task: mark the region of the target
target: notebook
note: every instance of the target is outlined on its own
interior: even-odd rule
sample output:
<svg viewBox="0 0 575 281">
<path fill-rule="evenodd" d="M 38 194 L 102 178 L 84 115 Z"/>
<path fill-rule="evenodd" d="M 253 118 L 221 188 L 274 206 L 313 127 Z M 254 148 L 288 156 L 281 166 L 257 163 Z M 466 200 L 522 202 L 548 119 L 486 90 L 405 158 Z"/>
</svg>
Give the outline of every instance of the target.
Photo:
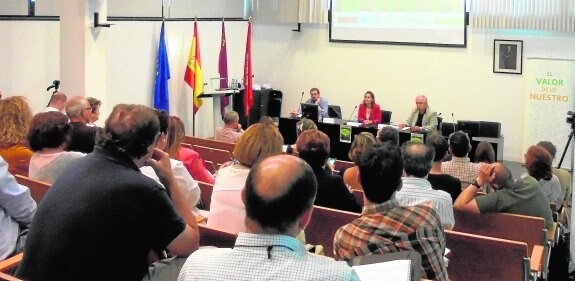
<svg viewBox="0 0 575 281">
<path fill-rule="evenodd" d="M 354 266 L 352 267 L 358 276 L 361 281 L 379 280 L 394 281 L 411 281 L 411 260 L 395 260 L 391 261 L 360 265 Z"/>
</svg>

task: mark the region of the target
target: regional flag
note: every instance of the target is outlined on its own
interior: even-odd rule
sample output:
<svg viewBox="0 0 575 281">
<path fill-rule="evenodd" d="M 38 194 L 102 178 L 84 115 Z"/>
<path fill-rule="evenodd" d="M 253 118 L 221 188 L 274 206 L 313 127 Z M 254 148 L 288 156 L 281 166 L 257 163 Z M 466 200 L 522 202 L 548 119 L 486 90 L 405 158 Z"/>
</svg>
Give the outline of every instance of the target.
<svg viewBox="0 0 575 281">
<path fill-rule="evenodd" d="M 164 30 L 164 22 L 162 22 L 157 58 L 156 77 L 154 91 L 154 108 L 165 111 L 169 112 L 169 96 L 168 81 L 170 78 L 170 74 L 168 58 L 165 41 Z"/>
<path fill-rule="evenodd" d="M 244 102 L 245 116 L 249 116 L 249 112 L 252 106 L 253 102 L 252 71 L 251 45 L 251 37 L 252 23 L 251 18 L 248 22 L 248 28 L 247 37 L 245 58 L 244 73 Z"/>
<path fill-rule="evenodd" d="M 225 25 L 223 20 L 222 22 L 222 27 L 221 40 L 219 58 L 219 63 L 218 67 L 220 78 L 220 89 L 228 88 L 229 81 L 228 80 L 227 56 L 227 52 L 225 30 Z M 220 99 L 221 114 L 223 118 L 225 114 L 225 107 L 229 105 L 229 97 L 223 95 Z"/>
<path fill-rule="evenodd" d="M 195 114 L 202 105 L 203 101 L 198 96 L 203 93 L 203 82 L 201 66 L 200 49 L 199 37 L 198 33 L 197 24 L 197 20 L 194 23 L 194 33 L 193 38 L 186 69 L 185 74 L 184 80 L 193 90 L 193 113 Z"/>
</svg>

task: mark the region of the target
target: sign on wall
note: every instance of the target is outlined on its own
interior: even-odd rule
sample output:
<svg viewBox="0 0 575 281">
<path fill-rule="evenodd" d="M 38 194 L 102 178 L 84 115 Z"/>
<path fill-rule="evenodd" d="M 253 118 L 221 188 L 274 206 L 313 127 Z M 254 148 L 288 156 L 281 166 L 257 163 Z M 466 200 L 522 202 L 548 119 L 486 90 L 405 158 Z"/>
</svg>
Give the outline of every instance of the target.
<svg viewBox="0 0 575 281">
<path fill-rule="evenodd" d="M 574 98 L 575 84 L 575 60 L 539 58 L 528 58 L 526 63 L 527 69 L 527 78 L 525 115 L 523 151 L 526 152 L 529 146 L 534 145 L 543 140 L 550 141 L 557 147 L 557 153 L 554 163 L 554 167 L 558 164 L 567 142 L 571 130 L 571 124 L 566 123 L 567 111 L 575 111 L 575 102 Z M 571 144 L 561 167 L 571 169 L 573 144 Z"/>
</svg>

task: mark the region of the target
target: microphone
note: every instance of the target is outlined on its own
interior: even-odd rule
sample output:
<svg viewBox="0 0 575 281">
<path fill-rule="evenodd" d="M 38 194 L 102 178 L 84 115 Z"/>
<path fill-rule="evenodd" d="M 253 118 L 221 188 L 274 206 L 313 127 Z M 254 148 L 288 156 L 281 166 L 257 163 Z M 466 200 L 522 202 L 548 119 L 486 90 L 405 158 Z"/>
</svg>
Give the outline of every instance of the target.
<svg viewBox="0 0 575 281">
<path fill-rule="evenodd" d="M 457 131 L 456 130 L 456 125 L 454 117 L 454 113 L 450 114 L 452 115 L 453 128 L 453 132 Z"/>
<path fill-rule="evenodd" d="M 302 91 L 300 99 L 298 109 L 299 107 L 299 111 L 301 114 L 302 110 L 301 105 L 303 98 L 303 97 L 305 93 L 306 92 Z"/>
<path fill-rule="evenodd" d="M 356 105 L 353 110 L 349 118 L 347 119 L 350 120 L 351 120 L 351 118 L 356 110 L 358 106 L 359 105 Z"/>
</svg>

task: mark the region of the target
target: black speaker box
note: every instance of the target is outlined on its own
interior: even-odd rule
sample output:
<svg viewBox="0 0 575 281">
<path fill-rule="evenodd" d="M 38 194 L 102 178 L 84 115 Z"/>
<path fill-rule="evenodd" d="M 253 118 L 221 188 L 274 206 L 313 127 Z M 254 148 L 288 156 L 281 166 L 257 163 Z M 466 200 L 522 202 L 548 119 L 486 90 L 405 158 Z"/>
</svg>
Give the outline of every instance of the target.
<svg viewBox="0 0 575 281">
<path fill-rule="evenodd" d="M 478 136 L 481 137 L 497 138 L 500 137 L 501 133 L 501 123 L 498 122 L 480 121 L 479 132 Z"/>
</svg>

